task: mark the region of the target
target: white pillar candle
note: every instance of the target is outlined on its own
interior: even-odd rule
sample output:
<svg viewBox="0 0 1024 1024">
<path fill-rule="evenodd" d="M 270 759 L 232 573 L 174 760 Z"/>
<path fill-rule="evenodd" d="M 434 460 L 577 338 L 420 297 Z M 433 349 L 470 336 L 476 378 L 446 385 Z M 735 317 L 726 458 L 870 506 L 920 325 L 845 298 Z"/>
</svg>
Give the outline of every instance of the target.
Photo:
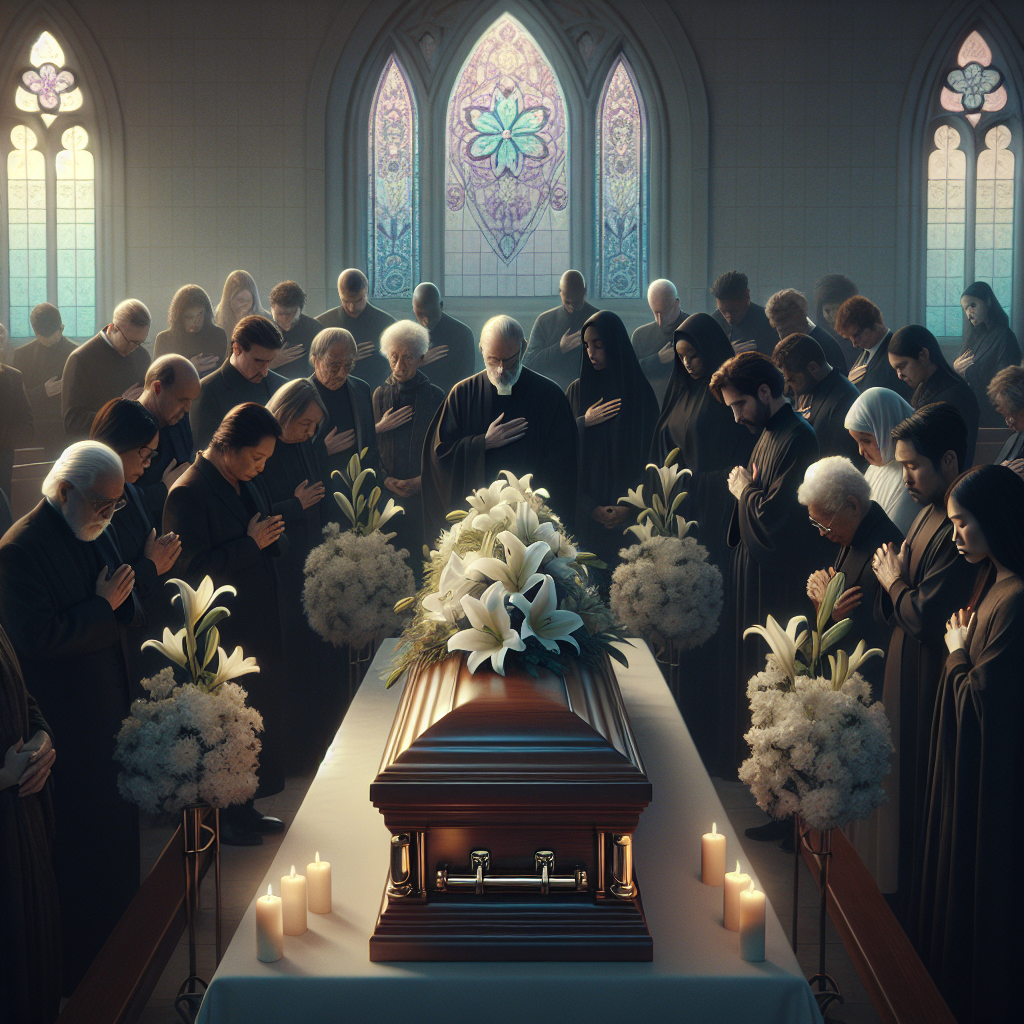
<svg viewBox="0 0 1024 1024">
<path fill-rule="evenodd" d="M 317 852 L 315 861 L 307 865 L 308 891 L 308 908 L 310 912 L 318 914 L 326 914 L 332 912 L 332 891 L 331 866 L 329 862 L 321 861 Z"/>
<path fill-rule="evenodd" d="M 714 822 L 711 833 L 707 833 L 702 836 L 702 882 L 707 885 L 714 886 L 723 886 L 726 860 L 726 836 L 717 833 L 717 826 Z"/>
<path fill-rule="evenodd" d="M 740 923 L 739 927 L 740 955 L 743 960 L 753 962 L 765 961 L 765 926 L 766 898 L 764 893 L 755 889 L 751 880 L 747 889 L 740 893 Z"/>
<path fill-rule="evenodd" d="M 274 962 L 283 958 L 283 923 L 282 900 L 272 894 L 272 888 L 269 884 L 267 895 L 258 898 L 256 904 L 256 923 L 257 957 L 261 962 Z"/>
<path fill-rule="evenodd" d="M 738 931 L 740 926 L 740 895 L 750 882 L 750 876 L 740 870 L 740 864 L 737 859 L 735 871 L 724 873 L 724 925 L 727 930 Z"/>
<path fill-rule="evenodd" d="M 304 875 L 296 875 L 294 864 L 291 869 L 291 875 L 281 877 L 283 909 L 283 930 L 286 935 L 295 936 L 303 934 L 307 929 L 307 902 L 306 879 Z"/>
</svg>

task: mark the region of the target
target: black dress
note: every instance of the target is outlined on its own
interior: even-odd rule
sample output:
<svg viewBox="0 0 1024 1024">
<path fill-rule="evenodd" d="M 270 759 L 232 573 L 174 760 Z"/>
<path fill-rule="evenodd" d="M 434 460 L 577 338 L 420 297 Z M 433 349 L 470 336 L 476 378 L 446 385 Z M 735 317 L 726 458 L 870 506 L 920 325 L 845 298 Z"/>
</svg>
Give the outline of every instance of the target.
<svg viewBox="0 0 1024 1024">
<path fill-rule="evenodd" d="M 964 344 L 964 351 L 972 351 L 975 360 L 964 372 L 964 377 L 976 397 L 980 412 L 980 425 L 987 427 L 1003 427 L 1003 420 L 995 411 L 987 395 L 987 388 L 993 376 L 1002 368 L 1021 363 L 1021 348 L 1015 335 L 1008 325 L 991 327 L 983 325 L 981 329 L 974 328 Z"/>
</svg>

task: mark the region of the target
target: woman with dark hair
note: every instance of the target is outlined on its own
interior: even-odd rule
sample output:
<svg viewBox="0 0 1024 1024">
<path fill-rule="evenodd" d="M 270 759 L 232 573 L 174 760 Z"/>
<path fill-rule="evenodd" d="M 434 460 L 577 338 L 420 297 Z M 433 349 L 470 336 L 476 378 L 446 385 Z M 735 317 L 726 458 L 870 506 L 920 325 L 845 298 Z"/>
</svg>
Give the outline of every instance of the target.
<svg viewBox="0 0 1024 1024">
<path fill-rule="evenodd" d="M 933 402 L 946 401 L 960 412 L 968 426 L 968 442 L 965 466 L 973 465 L 980 415 L 978 400 L 969 386 L 948 364 L 936 338 L 927 328 L 917 325 L 909 325 L 898 330 L 891 339 L 888 350 L 888 360 L 898 376 L 913 392 L 910 403 L 915 410 Z"/>
<path fill-rule="evenodd" d="M 282 428 L 272 413 L 254 402 L 231 408 L 206 447 L 169 491 L 163 514 L 164 531 L 178 534 L 182 546 L 175 573 L 195 588 L 208 575 L 216 586 L 232 585 L 238 593 L 224 600 L 232 615 L 218 624 L 222 647 L 231 652 L 236 645 L 258 661 L 260 672 L 243 676 L 241 684 L 249 693 L 249 705 L 262 713 L 264 725 L 257 797 L 270 796 L 284 789 L 283 752 L 281 633 L 278 611 L 279 588 L 274 562 L 281 552 L 278 542 L 285 528 L 283 516 L 272 514 L 266 491 L 255 481 L 274 452 Z M 251 802 L 222 811 L 222 840 L 233 845 L 260 845 L 263 833 L 283 830 L 283 822 L 260 815 Z"/>
<path fill-rule="evenodd" d="M 961 353 L 954 362 L 953 369 L 963 376 L 975 394 L 981 411 L 981 425 L 987 427 L 1001 427 L 1000 419 L 986 400 L 986 390 L 993 376 L 1002 368 L 1021 363 L 1021 348 L 1015 335 L 1010 328 L 1008 317 L 988 283 L 979 281 L 968 286 L 962 294 L 961 305 L 970 325 Z"/>
<path fill-rule="evenodd" d="M 579 431 L 579 485 L 576 507 L 576 524 L 581 546 L 594 553 L 609 566 L 598 583 L 606 589 L 621 548 L 629 545 L 622 533 L 632 513 L 628 507 L 616 503 L 641 481 L 658 415 L 657 398 L 642 368 L 621 318 L 608 310 L 593 314 L 581 327 L 582 351 L 579 378 L 565 390 Z"/>
<path fill-rule="evenodd" d="M 194 283 L 180 287 L 172 299 L 168 313 L 168 329 L 158 333 L 154 347 L 154 359 L 167 354 L 180 354 L 192 362 L 201 376 L 215 370 L 224 358 L 222 354 L 228 346 L 227 336 L 224 330 L 215 323 L 210 298 L 204 289 Z"/>
<path fill-rule="evenodd" d="M 815 282 L 812 299 L 814 323 L 834 337 L 842 349 L 848 369 L 852 366 L 861 353 L 844 337 L 839 335 L 835 328 L 836 313 L 844 301 L 860 293 L 857 287 L 849 277 L 841 274 L 829 274 L 821 277 Z"/>
<path fill-rule="evenodd" d="M 1005 466 L 980 466 L 959 477 L 947 491 L 946 505 L 958 550 L 968 562 L 984 567 L 969 605 L 949 618 L 945 637 L 948 654 L 942 676 L 932 726 L 923 853 L 916 875 L 910 927 L 919 951 L 956 1019 L 963 1023 L 1013 1020 L 1018 998 L 1009 984 L 1024 955 L 1024 940 L 1012 914 L 1007 914 L 1007 888 L 1001 879 L 1009 856 L 1024 844 L 1024 750 L 1019 735 L 1024 709 L 1024 537 L 1019 526 L 1024 518 L 1024 481 Z"/>
<path fill-rule="evenodd" d="M 268 320 L 272 320 L 272 314 L 262 307 L 257 285 L 251 274 L 243 270 L 235 270 L 226 278 L 221 298 L 214 312 L 214 323 L 223 330 L 226 338 L 224 359 L 231 356 L 231 341 L 235 327 L 243 318 L 252 315 L 260 316 Z"/>
</svg>

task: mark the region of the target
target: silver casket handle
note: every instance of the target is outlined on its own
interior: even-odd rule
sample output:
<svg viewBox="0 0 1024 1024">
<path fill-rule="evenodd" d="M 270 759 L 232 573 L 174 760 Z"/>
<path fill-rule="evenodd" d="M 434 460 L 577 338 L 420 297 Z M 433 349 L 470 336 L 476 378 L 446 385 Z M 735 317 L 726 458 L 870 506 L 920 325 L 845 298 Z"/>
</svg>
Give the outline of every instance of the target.
<svg viewBox="0 0 1024 1024">
<path fill-rule="evenodd" d="M 490 853 L 486 850 L 474 850 L 470 856 L 470 874 L 451 874 L 448 865 L 442 865 L 437 871 L 435 889 L 440 892 L 473 892 L 477 895 L 496 890 L 512 890 L 536 892 L 546 896 L 553 891 L 588 891 L 588 880 L 586 871 L 578 868 L 571 874 L 558 875 L 554 873 L 555 857 L 553 851 L 542 850 L 535 853 L 535 863 L 536 875 L 490 874 Z"/>
</svg>

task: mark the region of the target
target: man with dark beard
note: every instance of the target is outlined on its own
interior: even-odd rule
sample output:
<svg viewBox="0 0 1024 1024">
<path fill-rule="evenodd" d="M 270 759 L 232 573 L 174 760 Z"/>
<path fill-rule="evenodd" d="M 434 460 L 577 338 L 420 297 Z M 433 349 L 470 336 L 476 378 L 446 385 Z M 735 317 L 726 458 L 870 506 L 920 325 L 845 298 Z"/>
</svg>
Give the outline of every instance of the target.
<svg viewBox="0 0 1024 1024">
<path fill-rule="evenodd" d="M 586 301 L 586 283 L 582 274 L 575 270 L 567 270 L 560 279 L 559 294 L 562 304 L 539 315 L 533 327 L 524 359 L 526 366 L 552 380 L 563 390 L 579 376 L 583 324 L 599 310 Z"/>
</svg>

